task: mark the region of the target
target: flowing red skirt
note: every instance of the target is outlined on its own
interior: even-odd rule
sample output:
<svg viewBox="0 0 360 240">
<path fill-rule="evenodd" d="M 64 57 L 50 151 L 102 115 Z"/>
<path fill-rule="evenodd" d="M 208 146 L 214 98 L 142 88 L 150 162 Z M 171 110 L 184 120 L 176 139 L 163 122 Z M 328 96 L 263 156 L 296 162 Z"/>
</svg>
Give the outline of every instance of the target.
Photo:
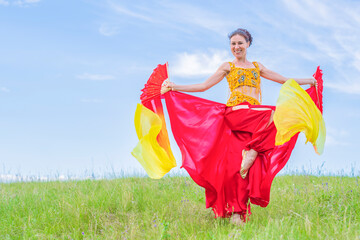
<svg viewBox="0 0 360 240">
<path fill-rule="evenodd" d="M 212 207 L 216 217 L 228 217 L 235 213 L 241 214 L 244 218 L 251 214 L 249 202 L 265 207 L 269 204 L 271 185 L 274 177 L 287 163 L 297 139 L 298 133 L 288 142 L 280 146 L 275 146 L 276 129 L 273 123 L 268 124 L 272 110 L 276 110 L 274 106 L 254 105 L 247 104 L 250 108 L 234 110 L 223 104 L 178 92 L 171 91 L 164 95 L 174 137 L 182 153 L 182 165 L 197 184 L 205 188 L 206 200 L 206 208 Z M 241 166 L 243 149 L 253 149 L 257 151 L 258 155 L 246 178 L 242 179 L 239 172 Z M 255 110 L 258 108 L 267 108 L 270 110 Z"/>
</svg>

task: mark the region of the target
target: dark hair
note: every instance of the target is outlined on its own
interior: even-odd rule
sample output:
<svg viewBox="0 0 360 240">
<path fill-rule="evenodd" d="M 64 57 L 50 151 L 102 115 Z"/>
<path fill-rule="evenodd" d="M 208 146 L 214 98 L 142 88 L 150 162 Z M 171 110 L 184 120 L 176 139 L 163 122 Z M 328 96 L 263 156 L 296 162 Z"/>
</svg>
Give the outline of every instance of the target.
<svg viewBox="0 0 360 240">
<path fill-rule="evenodd" d="M 242 28 L 239 28 L 234 31 L 228 34 L 229 40 L 235 35 L 240 35 L 244 37 L 247 42 L 250 42 L 249 46 L 251 46 L 253 39 L 251 35 L 247 30 Z"/>
</svg>

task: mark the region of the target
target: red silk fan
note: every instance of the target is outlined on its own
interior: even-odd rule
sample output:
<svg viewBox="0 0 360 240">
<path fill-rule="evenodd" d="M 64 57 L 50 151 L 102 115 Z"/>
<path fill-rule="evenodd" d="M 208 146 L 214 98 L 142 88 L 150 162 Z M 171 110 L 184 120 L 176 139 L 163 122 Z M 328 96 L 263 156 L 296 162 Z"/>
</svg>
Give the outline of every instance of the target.
<svg viewBox="0 0 360 240">
<path fill-rule="evenodd" d="M 161 87 L 164 81 L 168 79 L 168 63 L 166 63 L 162 65 L 160 64 L 154 69 L 145 86 L 141 91 L 142 91 L 142 93 L 140 97 L 141 103 L 144 105 L 148 102 L 160 96 Z"/>
<path fill-rule="evenodd" d="M 323 74 L 321 68 L 320 70 L 320 66 L 318 66 L 316 71 L 313 76 L 317 81 L 317 87 L 314 86 L 306 90 L 307 92 L 314 101 L 316 105 L 319 109 L 322 114 L 323 112 L 323 102 L 322 100 L 323 96 L 322 91 L 323 93 L 323 81 L 322 76 Z"/>
</svg>

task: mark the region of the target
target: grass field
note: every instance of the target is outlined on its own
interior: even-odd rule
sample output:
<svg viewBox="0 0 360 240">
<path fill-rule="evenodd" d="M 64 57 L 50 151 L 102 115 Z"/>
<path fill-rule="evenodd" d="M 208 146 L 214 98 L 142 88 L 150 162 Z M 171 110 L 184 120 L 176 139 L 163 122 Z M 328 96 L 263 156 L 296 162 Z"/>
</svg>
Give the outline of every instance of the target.
<svg viewBox="0 0 360 240">
<path fill-rule="evenodd" d="M 60 181 L 48 182 L 6 183 L 0 184 L 0 239 L 360 239 L 360 178 L 353 177 L 278 176 L 273 182 L 270 205 L 266 208 L 252 206 L 252 214 L 248 223 L 242 228 L 230 224 L 228 219 L 214 219 L 212 211 L 205 208 L 204 190 L 197 186 L 189 177 L 166 177 L 160 180 L 154 180 L 147 178 L 126 178 L 111 180 Z"/>
</svg>

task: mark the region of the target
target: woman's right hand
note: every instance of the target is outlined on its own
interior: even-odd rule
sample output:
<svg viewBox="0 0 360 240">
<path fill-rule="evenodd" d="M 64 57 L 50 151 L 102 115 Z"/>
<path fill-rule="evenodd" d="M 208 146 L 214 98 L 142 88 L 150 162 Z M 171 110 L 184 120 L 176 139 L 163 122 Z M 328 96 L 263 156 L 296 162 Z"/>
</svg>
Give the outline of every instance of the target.
<svg viewBox="0 0 360 240">
<path fill-rule="evenodd" d="M 166 82 L 165 80 L 161 87 L 161 94 L 164 94 L 171 90 L 172 90 L 173 85 L 174 85 L 173 83 L 168 81 L 167 79 Z"/>
</svg>

